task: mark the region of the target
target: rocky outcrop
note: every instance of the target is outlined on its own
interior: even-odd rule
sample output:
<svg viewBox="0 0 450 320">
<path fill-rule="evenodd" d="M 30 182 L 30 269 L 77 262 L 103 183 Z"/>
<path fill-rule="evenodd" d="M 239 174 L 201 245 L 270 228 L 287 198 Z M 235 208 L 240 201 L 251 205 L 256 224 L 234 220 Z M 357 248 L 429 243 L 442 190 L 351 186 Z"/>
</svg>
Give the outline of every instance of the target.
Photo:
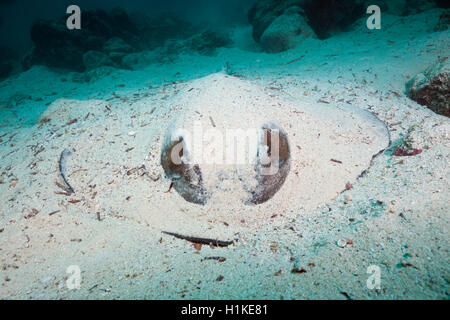
<svg viewBox="0 0 450 320">
<path fill-rule="evenodd" d="M 226 47 L 230 45 L 232 41 L 228 34 L 218 31 L 207 29 L 185 40 L 178 41 L 174 41 L 167 43 L 167 53 L 169 54 L 196 52 L 205 55 L 213 55 L 218 47 Z"/>
<path fill-rule="evenodd" d="M 210 30 L 199 32 L 188 23 L 179 19 L 171 14 L 166 13 L 155 17 L 148 17 L 142 14 L 134 14 L 129 16 L 125 11 L 117 9 L 110 12 L 100 10 L 83 12 L 82 21 L 82 30 L 68 31 L 64 19 L 53 21 L 36 21 L 31 30 L 31 38 L 35 45 L 32 51 L 22 60 L 25 70 L 36 64 L 68 69 L 80 72 L 89 71 L 99 68 L 110 72 L 110 67 L 129 69 L 135 69 L 151 63 L 168 61 L 164 56 L 186 52 L 196 52 L 207 55 L 214 54 L 216 48 L 230 45 L 231 41 L 228 35 Z"/>
<path fill-rule="evenodd" d="M 371 5 L 377 5 L 381 8 L 382 12 L 387 12 L 398 15 L 405 15 L 418 13 L 433 8 L 437 6 L 436 2 L 431 0 L 347 0 L 345 1 L 336 0 L 258 0 L 248 12 L 248 19 L 253 28 L 253 36 L 256 42 L 261 43 L 263 34 L 268 30 L 277 28 L 281 30 L 282 24 L 279 20 L 275 25 L 271 25 L 282 16 L 285 23 L 284 29 L 295 29 L 295 25 L 299 24 L 306 21 L 318 37 L 322 39 L 330 36 L 333 32 L 346 29 L 361 17 L 365 16 L 367 7 Z M 304 14 L 299 14 L 296 19 L 303 22 L 295 21 L 292 15 L 289 20 L 285 13 L 293 7 L 304 9 Z M 273 52 L 269 48 L 268 52 Z"/>
<path fill-rule="evenodd" d="M 435 0 L 436 3 L 439 8 L 450 8 L 450 4 L 448 0 Z"/>
<path fill-rule="evenodd" d="M 108 55 L 102 52 L 98 51 L 87 51 L 83 56 L 83 63 L 86 69 L 90 70 L 104 66 L 114 66 L 115 64 L 110 58 Z"/>
<path fill-rule="evenodd" d="M 0 46 L 0 80 L 6 78 L 10 75 L 14 68 L 14 64 L 15 64 L 17 58 L 16 54 L 13 50 L 9 48 L 4 46 Z"/>
<path fill-rule="evenodd" d="M 306 0 L 303 7 L 309 19 L 311 27 L 312 27 L 320 38 L 325 38 L 329 37 L 332 31 L 345 29 L 361 17 L 366 14 L 366 7 L 360 1 L 356 0 L 338 1 L 340 0 Z"/>
<path fill-rule="evenodd" d="M 66 26 L 65 18 L 54 21 L 48 21 L 40 20 L 34 23 L 30 32 L 31 38 L 34 43 L 34 48 L 23 60 L 24 70 L 38 64 L 77 71 L 83 71 L 101 66 L 107 66 L 124 67 L 121 62 L 126 55 L 163 45 L 168 38 L 185 38 L 187 34 L 192 35 L 192 29 L 189 24 L 167 14 L 152 18 L 141 15 L 129 16 L 124 10 L 115 9 L 110 12 L 101 10 L 83 11 L 82 22 L 82 29 L 69 31 Z"/>
<path fill-rule="evenodd" d="M 358 3 L 362 4 L 364 8 L 366 8 L 371 5 L 378 5 L 383 13 L 387 13 L 395 15 L 403 16 L 415 14 L 434 8 L 439 7 L 443 7 L 444 4 L 439 1 L 427 0 L 357 0 Z"/>
<path fill-rule="evenodd" d="M 169 57 L 165 56 L 162 49 L 157 49 L 150 51 L 145 51 L 134 53 L 128 54 L 122 58 L 122 66 L 128 69 L 135 70 L 140 69 L 148 65 L 155 63 L 161 63 L 169 61 L 164 60 Z"/>
<path fill-rule="evenodd" d="M 260 0 L 255 3 L 248 13 L 248 19 L 250 23 L 253 27 L 253 36 L 256 41 L 259 42 L 261 37 L 264 32 L 276 18 L 283 14 L 286 9 L 293 6 L 300 6 L 306 1 L 292 0 Z"/>
<path fill-rule="evenodd" d="M 324 38 L 328 37 L 330 30 L 344 28 L 360 17 L 365 14 L 364 7 L 360 0 L 339 1 L 335 0 L 289 0 L 285 1 L 279 0 L 260 0 L 255 3 L 248 13 L 248 18 L 250 23 L 253 27 L 253 36 L 255 41 L 260 42 L 263 35 L 279 17 L 284 16 L 283 19 L 294 25 L 303 25 L 307 22 L 314 31 L 320 38 Z M 293 7 L 299 8 L 295 10 L 304 9 L 296 17 L 302 22 L 293 22 L 292 15 L 288 20 L 286 14 L 293 11 Z M 271 28 L 281 28 L 280 20 Z M 295 29 L 295 27 L 290 28 Z"/>
<path fill-rule="evenodd" d="M 440 61 L 423 72 L 417 75 L 407 84 L 407 89 L 410 97 L 418 103 L 427 107 L 437 113 L 445 116 L 450 117 L 450 62 L 448 58 L 449 57 L 438 60 Z"/>
<path fill-rule="evenodd" d="M 133 22 L 134 20 L 142 39 L 142 42 L 145 46 L 146 49 L 152 49 L 163 46 L 168 39 L 185 39 L 193 35 L 198 31 L 189 23 L 178 18 L 170 13 L 163 13 L 154 17 L 149 17 L 143 14 L 138 14 L 136 13 L 131 15 Z"/>
<path fill-rule="evenodd" d="M 449 29 L 450 25 L 450 10 L 447 10 L 442 13 L 438 22 L 438 23 L 434 29 L 434 31 L 445 31 Z"/>
<path fill-rule="evenodd" d="M 40 64 L 53 67 L 65 68 L 83 72 L 86 68 L 84 54 L 90 51 L 103 51 L 103 47 L 111 39 L 119 38 L 127 42 L 129 46 L 136 47 L 139 42 L 139 34 L 137 29 L 125 11 L 117 9 L 108 13 L 101 10 L 89 11 L 83 12 L 82 23 L 82 30 L 77 30 L 69 31 L 66 26 L 65 19 L 61 19 L 56 21 L 50 21 L 38 20 L 32 27 L 30 33 L 34 46 L 31 52 L 25 58 L 23 63 L 25 70 L 36 64 Z"/>
<path fill-rule="evenodd" d="M 6 63 L 2 61 L 1 63 L 0 61 L 0 80 L 1 80 L 8 77 L 12 71 L 13 70 L 13 66 L 10 64 Z"/>
<path fill-rule="evenodd" d="M 260 39 L 260 43 L 264 51 L 271 53 L 281 52 L 295 47 L 299 44 L 306 38 L 314 38 L 316 37 L 315 33 L 310 26 L 303 10 L 296 6 L 294 6 L 284 11 L 284 13 L 275 19 L 263 33 Z"/>
</svg>

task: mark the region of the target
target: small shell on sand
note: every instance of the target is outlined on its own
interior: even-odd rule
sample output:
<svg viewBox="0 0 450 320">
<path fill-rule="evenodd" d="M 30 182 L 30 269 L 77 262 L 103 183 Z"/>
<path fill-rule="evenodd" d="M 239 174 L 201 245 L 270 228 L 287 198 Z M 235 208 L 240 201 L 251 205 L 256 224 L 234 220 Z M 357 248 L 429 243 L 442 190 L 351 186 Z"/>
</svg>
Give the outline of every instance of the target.
<svg viewBox="0 0 450 320">
<path fill-rule="evenodd" d="M 337 245 L 341 248 L 345 248 L 347 245 L 347 240 L 343 239 L 339 239 L 337 242 Z"/>
</svg>

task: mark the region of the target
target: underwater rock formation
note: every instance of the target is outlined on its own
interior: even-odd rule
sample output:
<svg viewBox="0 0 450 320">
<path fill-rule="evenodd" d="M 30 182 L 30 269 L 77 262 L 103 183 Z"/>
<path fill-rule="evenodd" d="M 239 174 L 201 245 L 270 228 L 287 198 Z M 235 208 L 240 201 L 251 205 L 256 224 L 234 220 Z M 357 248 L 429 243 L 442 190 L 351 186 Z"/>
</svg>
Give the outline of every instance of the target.
<svg viewBox="0 0 450 320">
<path fill-rule="evenodd" d="M 305 39 L 305 38 L 316 37 L 315 33 L 308 24 L 307 19 L 303 10 L 297 6 L 293 6 L 285 11 L 284 13 L 275 19 L 263 33 L 260 39 L 260 43 L 264 51 L 271 53 L 281 52 L 295 47 Z"/>
<path fill-rule="evenodd" d="M 438 0 L 374 0 L 357 0 L 358 4 L 363 6 L 364 14 L 366 8 L 371 5 L 378 5 L 383 13 L 387 13 L 395 15 L 403 16 L 415 14 L 434 8 L 439 7 L 443 7 L 443 3 Z"/>
<path fill-rule="evenodd" d="M 406 2 L 406 6 L 404 15 L 416 14 L 436 7 L 437 6 L 435 1 L 423 0 L 407 0 Z"/>
<path fill-rule="evenodd" d="M 440 61 L 423 72 L 415 76 L 407 85 L 407 89 L 410 97 L 418 103 L 427 107 L 437 113 L 445 116 L 450 117 L 450 63 L 448 57 L 440 59 Z"/>
<path fill-rule="evenodd" d="M 309 19 L 311 26 L 315 31 L 319 38 L 325 38 L 329 37 L 332 31 L 345 29 L 366 13 L 366 7 L 357 0 L 337 1 L 339 0 L 306 0 L 303 7 Z"/>
<path fill-rule="evenodd" d="M 135 70 L 140 69 L 150 64 L 155 63 L 163 62 L 170 58 L 166 56 L 168 55 L 164 55 L 164 51 L 161 47 L 160 49 L 156 49 L 151 51 L 145 51 L 127 54 L 122 58 L 121 63 L 123 67 L 128 69 Z"/>
<path fill-rule="evenodd" d="M 263 34 L 277 18 L 284 15 L 289 8 L 295 7 L 303 9 L 310 25 L 316 34 L 321 38 L 325 38 L 329 36 L 329 31 L 333 29 L 338 29 L 343 28 L 355 21 L 365 13 L 362 3 L 356 0 L 347 1 L 325 0 L 290 0 L 286 1 L 274 0 L 260 0 L 255 3 L 248 13 L 248 18 L 250 23 L 253 27 L 253 36 L 256 42 L 260 42 Z M 299 13 L 298 19 L 305 21 L 305 16 Z M 303 24 L 305 22 L 298 22 Z"/>
<path fill-rule="evenodd" d="M 170 13 L 163 13 L 153 17 L 149 17 L 143 14 L 138 13 L 134 13 L 130 15 L 135 23 L 146 49 L 153 49 L 164 45 L 167 39 L 185 39 L 195 34 L 196 30 L 190 23 L 183 20 Z"/>
<path fill-rule="evenodd" d="M 450 8 L 450 2 L 447 0 L 435 0 L 436 3 L 439 8 Z"/>
<path fill-rule="evenodd" d="M 221 32 L 208 29 L 204 31 L 194 35 L 186 40 L 178 40 L 168 41 L 166 46 L 167 54 L 174 54 L 182 52 L 196 52 L 205 55 L 213 55 L 216 49 L 222 47 L 226 47 L 230 45 L 232 41 L 228 34 Z"/>
<path fill-rule="evenodd" d="M 0 80 L 8 77 L 12 71 L 13 69 L 12 65 L 9 64 L 2 61 L 1 63 L 0 61 Z"/>
<path fill-rule="evenodd" d="M 103 48 L 104 52 L 106 52 L 110 54 L 113 53 L 126 53 L 133 52 L 134 48 L 128 44 L 122 39 L 117 37 L 115 37 L 110 39 L 104 44 Z"/>
<path fill-rule="evenodd" d="M 4 46 L 0 46 L 0 80 L 9 76 L 13 70 L 14 68 L 13 64 L 14 65 L 16 58 L 16 54 L 13 50 L 9 48 Z"/>
<path fill-rule="evenodd" d="M 302 24 L 306 21 L 317 35 L 321 39 L 329 37 L 333 31 L 344 30 L 358 19 L 366 15 L 366 8 L 371 5 L 379 5 L 382 11 L 398 15 L 406 15 L 418 13 L 438 6 L 435 1 L 423 0 L 348 0 L 344 1 L 334 0 L 289 0 L 285 1 L 277 0 L 258 0 L 248 12 L 248 19 L 253 28 L 253 37 L 257 43 L 261 43 L 266 51 L 272 52 L 270 46 L 268 51 L 262 41 L 262 37 L 265 32 L 271 28 L 281 28 L 281 24 L 285 24 L 284 28 L 293 30 L 297 24 Z M 304 14 L 300 14 L 296 17 L 298 21 L 294 21 L 293 16 L 288 19 L 283 16 L 293 7 L 304 9 Z M 276 26 L 270 27 L 280 17 L 284 17 L 283 20 L 276 23 Z"/>
<path fill-rule="evenodd" d="M 416 14 L 433 8 L 439 7 L 444 8 L 446 5 L 448 8 L 448 4 L 443 3 L 449 1 L 431 0 L 357 0 L 358 3 L 363 5 L 364 9 L 371 5 L 378 5 L 383 13 L 387 13 L 395 15 L 403 16 Z"/>
<path fill-rule="evenodd" d="M 188 39 L 184 42 L 186 46 L 189 50 L 198 52 L 202 54 L 209 55 L 213 54 L 216 48 L 229 46 L 231 43 L 231 39 L 228 34 L 208 29 Z"/>
<path fill-rule="evenodd" d="M 380 6 L 382 12 L 386 12 L 392 14 L 402 16 L 410 15 L 419 13 L 436 7 L 436 3 L 434 1 L 426 0 L 378 0 L 374 1 L 368 0 L 363 1 L 365 7 L 373 4 Z"/>
<path fill-rule="evenodd" d="M 255 3 L 248 13 L 248 18 L 249 22 L 253 27 L 253 37 L 255 41 L 259 42 L 261 37 L 264 32 L 276 18 L 283 14 L 285 10 L 293 6 L 301 6 L 299 5 L 305 1 L 291 0 L 284 1 L 276 0 L 260 0 L 255 2 Z"/>
<path fill-rule="evenodd" d="M 38 20 L 32 27 L 30 33 L 34 46 L 32 50 L 23 60 L 23 69 L 28 69 L 33 65 L 40 64 L 52 67 L 64 68 L 80 72 L 100 66 L 110 66 L 123 67 L 122 60 L 126 55 L 162 45 L 169 38 L 177 38 L 192 34 L 192 30 L 187 23 L 167 14 L 153 18 L 140 15 L 129 16 L 124 10 L 116 9 L 109 12 L 101 10 L 83 11 L 82 30 L 67 31 L 65 19 L 50 21 Z"/>
<path fill-rule="evenodd" d="M 36 64 L 41 64 L 53 67 L 65 68 L 77 71 L 84 71 L 86 68 L 83 57 L 86 52 L 91 51 L 102 51 L 104 46 L 112 38 L 119 38 L 126 42 L 131 46 L 139 46 L 139 34 L 137 29 L 125 11 L 116 8 L 109 13 L 105 11 L 99 10 L 83 12 L 82 30 L 68 31 L 66 26 L 65 19 L 50 21 L 38 20 L 32 27 L 30 33 L 34 46 L 30 54 L 24 59 L 23 65 L 26 70 Z"/>
<path fill-rule="evenodd" d="M 114 63 L 107 54 L 104 53 L 99 51 L 87 51 L 83 56 L 83 63 L 86 70 L 90 70 L 98 68 L 104 66 L 114 66 Z"/>
<path fill-rule="evenodd" d="M 444 31 L 449 29 L 450 25 L 450 10 L 447 10 L 442 13 L 438 22 L 438 23 L 434 29 L 434 31 L 438 32 L 439 31 Z"/>
<path fill-rule="evenodd" d="M 217 48 L 224 47 L 228 47 L 232 42 L 228 34 L 208 29 L 187 39 L 171 39 L 166 41 L 165 45 L 154 49 L 150 51 L 133 52 L 125 55 L 121 58 L 120 65 L 124 68 L 134 70 L 140 69 L 150 64 L 159 63 L 170 63 L 181 53 L 198 53 L 204 55 L 214 55 Z M 112 61 L 116 61 L 113 57 Z"/>
</svg>

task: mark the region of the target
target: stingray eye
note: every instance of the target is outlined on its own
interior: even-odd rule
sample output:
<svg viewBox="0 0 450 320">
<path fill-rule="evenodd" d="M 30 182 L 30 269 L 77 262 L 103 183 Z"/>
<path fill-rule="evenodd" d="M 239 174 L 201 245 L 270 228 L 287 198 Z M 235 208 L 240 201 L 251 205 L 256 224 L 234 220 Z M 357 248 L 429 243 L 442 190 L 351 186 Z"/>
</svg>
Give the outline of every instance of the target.
<svg viewBox="0 0 450 320">
<path fill-rule="evenodd" d="M 161 156 L 161 164 L 168 178 L 172 179 L 174 188 L 186 201 L 198 204 L 205 205 L 209 198 L 209 196 L 203 183 L 203 179 L 201 170 L 198 164 L 190 164 L 189 159 L 189 150 L 184 138 L 181 134 L 177 139 L 172 139 L 170 135 L 167 135 L 163 146 Z"/>
<path fill-rule="evenodd" d="M 287 133 L 280 127 L 273 123 L 267 123 L 261 126 L 256 165 L 255 169 L 257 182 L 256 187 L 248 191 L 250 195 L 246 202 L 253 204 L 260 204 L 269 200 L 280 190 L 286 179 L 290 170 L 290 151 Z"/>
</svg>

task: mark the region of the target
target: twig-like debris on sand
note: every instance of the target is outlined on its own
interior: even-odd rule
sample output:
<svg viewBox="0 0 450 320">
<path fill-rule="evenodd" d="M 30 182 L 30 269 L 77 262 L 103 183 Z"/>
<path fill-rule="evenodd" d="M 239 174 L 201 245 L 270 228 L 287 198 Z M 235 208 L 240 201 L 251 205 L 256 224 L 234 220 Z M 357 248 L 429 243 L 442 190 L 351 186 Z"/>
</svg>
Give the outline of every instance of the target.
<svg viewBox="0 0 450 320">
<path fill-rule="evenodd" d="M 69 183 L 66 177 L 66 164 L 65 166 L 66 161 L 65 161 L 68 156 L 72 155 L 72 154 L 71 150 L 66 148 L 61 154 L 59 161 L 59 171 L 62 178 L 67 187 L 67 191 L 71 193 L 72 194 L 76 193 L 75 192 L 71 185 Z"/>
<path fill-rule="evenodd" d="M 176 238 L 188 241 L 194 243 L 199 244 L 210 245 L 220 247 L 226 247 L 233 244 L 237 239 L 230 241 L 226 241 L 213 239 L 205 238 L 194 237 L 182 235 L 175 233 L 168 232 L 164 231 L 161 232 L 163 233 L 172 236 Z"/>
</svg>

